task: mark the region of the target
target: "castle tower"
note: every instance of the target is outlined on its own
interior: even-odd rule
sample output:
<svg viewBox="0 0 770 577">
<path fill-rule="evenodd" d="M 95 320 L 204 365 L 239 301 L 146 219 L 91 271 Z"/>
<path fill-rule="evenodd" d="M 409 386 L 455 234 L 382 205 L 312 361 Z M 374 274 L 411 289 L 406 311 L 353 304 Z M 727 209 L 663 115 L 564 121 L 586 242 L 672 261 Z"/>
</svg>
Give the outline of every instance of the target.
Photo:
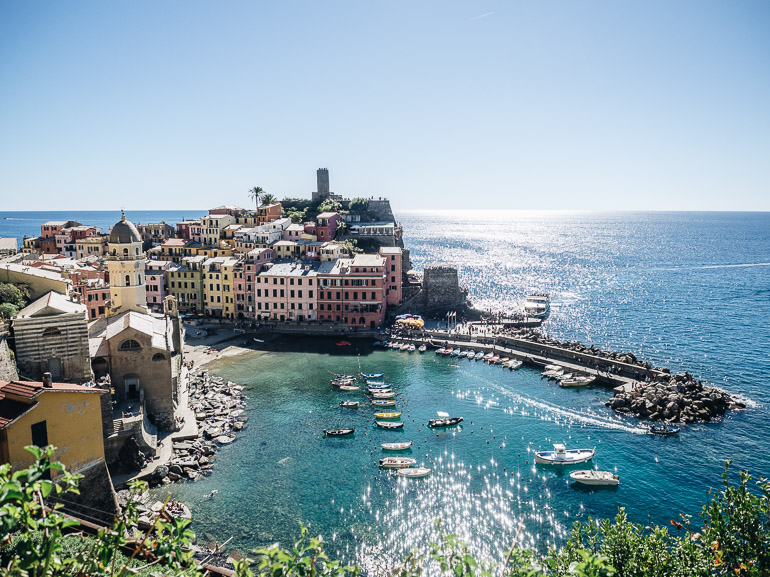
<svg viewBox="0 0 770 577">
<path fill-rule="evenodd" d="M 312 201 L 322 201 L 330 196 L 329 177 L 329 173 L 327 168 L 319 168 L 317 171 L 317 191 L 312 193 Z"/>
<path fill-rule="evenodd" d="M 145 275 L 145 257 L 142 247 L 142 239 L 134 224 L 126 220 L 125 214 L 122 212 L 120 221 L 114 225 L 109 235 L 107 265 L 109 274 L 111 303 L 107 317 L 131 310 L 147 313 Z"/>
</svg>

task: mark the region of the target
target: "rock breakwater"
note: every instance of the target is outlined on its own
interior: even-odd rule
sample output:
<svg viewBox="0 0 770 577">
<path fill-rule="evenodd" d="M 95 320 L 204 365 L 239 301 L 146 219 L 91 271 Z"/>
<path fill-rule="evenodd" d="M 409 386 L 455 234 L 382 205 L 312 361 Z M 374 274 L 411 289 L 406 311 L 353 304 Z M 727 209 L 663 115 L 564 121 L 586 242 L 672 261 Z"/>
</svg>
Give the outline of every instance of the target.
<svg viewBox="0 0 770 577">
<path fill-rule="evenodd" d="M 745 408 L 744 404 L 721 390 L 703 385 L 701 381 L 693 379 L 688 373 L 671 376 L 668 381 L 660 382 L 636 383 L 631 390 L 620 392 L 604 404 L 617 412 L 655 421 L 663 421 L 688 424 L 716 420 L 722 417 L 727 410 L 736 410 Z"/>
</svg>

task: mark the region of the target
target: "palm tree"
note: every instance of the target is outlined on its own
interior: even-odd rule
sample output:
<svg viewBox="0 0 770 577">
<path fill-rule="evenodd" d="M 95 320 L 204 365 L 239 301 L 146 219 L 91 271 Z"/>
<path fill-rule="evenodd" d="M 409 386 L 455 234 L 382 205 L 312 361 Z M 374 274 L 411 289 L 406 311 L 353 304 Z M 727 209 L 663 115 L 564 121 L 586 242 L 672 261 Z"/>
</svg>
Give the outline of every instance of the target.
<svg viewBox="0 0 770 577">
<path fill-rule="evenodd" d="M 273 195 L 269 193 L 263 193 L 260 198 L 261 199 L 261 203 L 263 206 L 275 203 L 278 199 Z"/>
<path fill-rule="evenodd" d="M 266 194 L 264 190 L 260 187 L 256 186 L 248 191 L 248 197 L 255 201 L 256 208 L 259 206 L 259 202 L 262 196 L 262 195 Z"/>
</svg>

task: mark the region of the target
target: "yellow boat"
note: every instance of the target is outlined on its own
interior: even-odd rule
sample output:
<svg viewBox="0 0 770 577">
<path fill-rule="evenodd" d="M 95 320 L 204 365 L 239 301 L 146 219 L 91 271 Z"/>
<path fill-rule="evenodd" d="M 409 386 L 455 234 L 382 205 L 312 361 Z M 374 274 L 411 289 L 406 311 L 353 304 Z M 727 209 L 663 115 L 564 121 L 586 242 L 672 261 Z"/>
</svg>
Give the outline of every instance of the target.
<svg viewBox="0 0 770 577">
<path fill-rule="evenodd" d="M 400 417 L 402 413 L 400 412 L 380 412 L 374 414 L 375 418 L 380 419 L 393 419 L 398 418 Z"/>
</svg>

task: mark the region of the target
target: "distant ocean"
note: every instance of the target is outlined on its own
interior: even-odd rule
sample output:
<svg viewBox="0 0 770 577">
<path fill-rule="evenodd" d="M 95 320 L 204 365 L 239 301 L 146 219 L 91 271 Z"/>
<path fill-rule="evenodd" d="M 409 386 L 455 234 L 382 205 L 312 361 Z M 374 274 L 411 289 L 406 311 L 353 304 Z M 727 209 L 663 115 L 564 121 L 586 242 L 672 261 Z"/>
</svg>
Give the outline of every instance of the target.
<svg viewBox="0 0 770 577">
<path fill-rule="evenodd" d="M 512 372 L 480 363 L 439 358 L 432 354 L 374 351 L 362 343 L 346 349 L 324 339 L 287 339 L 282 350 L 223 359 L 211 365 L 211 370 L 248 386 L 248 425 L 239 439 L 218 451 L 214 474 L 198 482 L 164 487 L 192 507 L 196 533 L 245 549 L 280 541 L 286 546 L 302 521 L 326 538 L 332 553 L 348 560 L 370 561 L 370 547 L 396 557 L 436 536 L 433 520 L 441 517 L 447 530 L 464 536 L 479 555 L 498 559 L 510 544 L 521 519 L 526 524 L 520 543 L 541 548 L 563 542 L 574 520 L 612 516 L 624 505 L 634 521 L 666 523 L 681 513 L 697 515 L 711 487 L 718 486 L 725 458 L 756 476 L 770 476 L 767 441 L 770 418 L 770 213 L 605 213 L 496 211 L 492 212 L 397 212 L 415 269 L 439 260 L 454 263 L 473 303 L 484 309 L 516 312 L 529 292 L 550 292 L 553 310 L 542 330 L 550 336 L 633 353 L 652 364 L 691 373 L 748 401 L 746 412 L 728 412 L 723 422 L 689 426 L 676 438 L 662 439 L 638 434 L 638 420 L 616 415 L 602 404 L 612 393 L 605 389 L 565 390 L 527 368 Z M 342 398 L 364 399 L 360 393 L 343 394 L 329 389 L 329 373 L 357 372 L 359 359 L 364 371 L 383 372 L 394 386 L 405 426 L 402 433 L 374 429 L 371 406 L 352 411 L 339 408 Z M 565 473 L 533 465 L 533 451 L 564 441 L 570 447 L 598 447 L 594 466 L 618 472 L 622 483 L 614 490 L 578 490 Z M 380 442 L 413 439 L 412 457 L 434 469 L 430 479 L 406 483 L 377 468 Z M 72 213 L 0 213 L 0 236 L 35 234 L 45 219 L 74 218 L 106 227 L 119 219 L 119 213 Z M 462 429 L 435 433 L 423 424 L 439 410 L 466 417 Z M 197 217 L 205 211 L 128 213 L 130 220 L 145 222 Z M 322 427 L 356 426 L 353 439 L 323 439 Z M 213 499 L 204 496 L 215 488 L 220 492 Z M 3 215 L 34 221 L 4 220 Z"/>
</svg>

